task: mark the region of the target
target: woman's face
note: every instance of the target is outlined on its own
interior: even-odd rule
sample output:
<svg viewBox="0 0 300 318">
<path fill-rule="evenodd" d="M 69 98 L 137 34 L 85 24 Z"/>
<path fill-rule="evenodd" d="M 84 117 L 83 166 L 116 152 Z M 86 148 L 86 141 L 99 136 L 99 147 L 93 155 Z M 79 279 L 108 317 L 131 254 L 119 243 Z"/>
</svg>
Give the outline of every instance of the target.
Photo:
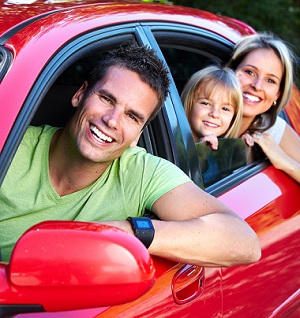
<svg viewBox="0 0 300 318">
<path fill-rule="evenodd" d="M 256 49 L 247 54 L 237 68 L 236 71 L 237 76 L 241 84 L 243 92 L 243 100 L 244 104 L 243 111 L 243 117 L 255 118 L 256 115 L 266 112 L 269 108 L 273 106 L 273 102 L 277 100 L 281 94 L 280 89 L 280 85 L 283 75 L 283 65 L 273 50 L 269 49 Z"/>
</svg>

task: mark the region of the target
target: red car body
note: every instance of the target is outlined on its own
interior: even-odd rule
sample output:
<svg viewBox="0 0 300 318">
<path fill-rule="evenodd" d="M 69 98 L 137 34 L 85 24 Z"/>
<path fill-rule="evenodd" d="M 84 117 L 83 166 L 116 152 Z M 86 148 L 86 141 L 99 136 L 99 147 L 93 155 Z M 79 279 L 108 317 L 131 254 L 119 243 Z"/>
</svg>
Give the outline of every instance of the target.
<svg viewBox="0 0 300 318">
<path fill-rule="evenodd" d="M 242 175 L 206 189 L 213 194 L 244 218 L 258 234 L 262 249 L 262 257 L 260 261 L 251 265 L 228 268 L 204 268 L 187 264 L 179 264 L 159 258 L 153 257 L 156 279 L 153 287 L 138 299 L 122 304 L 101 304 L 95 307 L 95 303 L 86 306 L 87 309 L 61 312 L 24 314 L 24 317 L 212 317 L 300 317 L 300 259 L 298 248 L 300 241 L 300 185 L 265 161 L 256 167 L 246 168 Z M 200 30 L 203 34 L 207 32 L 233 45 L 241 36 L 255 32 L 251 27 L 239 21 L 194 9 L 176 6 L 122 2 L 107 2 L 83 4 L 82 2 L 55 2 L 47 4 L 41 1 L 20 5 L 1 1 L 0 26 L 0 45 L 6 50 L 11 61 L 7 70 L 2 72 L 0 88 L 0 146 L 2 170 L 0 172 L 0 180 L 4 179 L 6 171 L 17 146 L 32 116 L 29 111 L 22 113 L 24 106 L 34 94 L 34 88 L 38 93 L 40 75 L 52 66 L 52 59 L 80 35 L 84 36 L 97 30 L 129 24 L 134 24 L 136 29 L 146 27 L 152 23 L 169 23 L 177 27 L 171 32 L 181 32 L 181 28 L 191 28 L 191 33 Z M 178 93 L 174 87 L 171 90 L 172 102 L 167 103 L 165 115 L 170 122 L 171 137 L 176 145 L 172 150 L 179 153 L 180 143 L 186 148 L 194 146 L 186 146 L 192 139 L 187 123 L 175 104 Z M 298 89 L 294 87 L 293 99 L 286 108 L 285 113 L 291 125 L 300 135 L 300 95 Z M 0 288 L 0 304 L 12 304 L 12 300 L 4 296 L 4 290 Z M 82 296 L 79 291 L 71 294 L 75 308 Z M 182 140 L 174 140 L 179 128 Z M 9 267 L 2 265 L 2 278 Z M 50 304 L 47 311 L 57 311 L 56 307 Z M 194 171 L 191 163 L 188 173 L 193 177 Z M 32 299 L 24 298 L 31 305 Z M 180 166 L 182 161 L 174 162 Z M 150 274 L 148 288 L 152 278 Z M 72 303 L 66 309 L 72 309 Z M 50 290 L 46 297 L 48 302 Z"/>
</svg>

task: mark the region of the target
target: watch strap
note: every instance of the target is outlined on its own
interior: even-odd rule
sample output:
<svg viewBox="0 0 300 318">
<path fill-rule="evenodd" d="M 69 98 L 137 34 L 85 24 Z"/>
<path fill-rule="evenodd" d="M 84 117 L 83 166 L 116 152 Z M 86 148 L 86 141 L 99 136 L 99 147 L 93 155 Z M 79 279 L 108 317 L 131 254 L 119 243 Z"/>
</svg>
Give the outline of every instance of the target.
<svg viewBox="0 0 300 318">
<path fill-rule="evenodd" d="M 149 248 L 153 240 L 155 231 L 152 222 L 150 218 L 144 217 L 128 217 L 127 219 L 130 223 L 133 230 L 135 236 L 144 244 L 146 248 Z"/>
</svg>

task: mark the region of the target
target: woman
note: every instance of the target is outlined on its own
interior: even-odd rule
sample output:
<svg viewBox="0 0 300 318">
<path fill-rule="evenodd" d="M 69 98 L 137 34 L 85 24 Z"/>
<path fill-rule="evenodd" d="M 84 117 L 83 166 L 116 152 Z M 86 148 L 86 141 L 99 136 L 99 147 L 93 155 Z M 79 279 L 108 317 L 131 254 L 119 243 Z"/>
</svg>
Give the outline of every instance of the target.
<svg viewBox="0 0 300 318">
<path fill-rule="evenodd" d="M 186 84 L 182 92 L 181 97 L 184 107 L 193 135 L 195 142 L 205 142 L 215 151 L 218 147 L 218 141 L 217 137 L 232 138 L 238 137 L 242 115 L 243 99 L 242 97 L 241 86 L 234 72 L 229 68 L 225 68 L 215 65 L 211 65 L 193 74 Z"/>
<path fill-rule="evenodd" d="M 260 33 L 244 37 L 236 44 L 233 54 L 228 66 L 234 69 L 242 87 L 244 104 L 243 109 L 243 117 L 239 136 L 243 137 L 248 145 L 252 147 L 254 143 L 258 143 L 276 169 L 279 169 L 283 171 L 296 181 L 300 183 L 300 139 L 298 135 L 284 120 L 277 116 L 279 112 L 283 109 L 288 102 L 291 96 L 293 81 L 293 64 L 294 56 L 287 46 L 283 41 L 271 34 L 267 33 Z"/>
</svg>

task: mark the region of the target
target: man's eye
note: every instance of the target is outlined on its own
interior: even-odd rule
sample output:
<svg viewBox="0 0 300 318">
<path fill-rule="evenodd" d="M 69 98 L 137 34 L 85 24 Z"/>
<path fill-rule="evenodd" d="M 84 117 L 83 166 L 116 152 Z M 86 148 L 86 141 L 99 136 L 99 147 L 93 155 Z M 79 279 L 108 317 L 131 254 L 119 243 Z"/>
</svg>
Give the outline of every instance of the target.
<svg viewBox="0 0 300 318">
<path fill-rule="evenodd" d="M 126 115 L 132 120 L 136 122 L 138 121 L 136 117 L 134 115 L 130 114 Z"/>
<path fill-rule="evenodd" d="M 104 95 L 100 95 L 99 97 L 100 99 L 103 103 L 113 105 L 113 103 L 111 99 Z"/>
</svg>

